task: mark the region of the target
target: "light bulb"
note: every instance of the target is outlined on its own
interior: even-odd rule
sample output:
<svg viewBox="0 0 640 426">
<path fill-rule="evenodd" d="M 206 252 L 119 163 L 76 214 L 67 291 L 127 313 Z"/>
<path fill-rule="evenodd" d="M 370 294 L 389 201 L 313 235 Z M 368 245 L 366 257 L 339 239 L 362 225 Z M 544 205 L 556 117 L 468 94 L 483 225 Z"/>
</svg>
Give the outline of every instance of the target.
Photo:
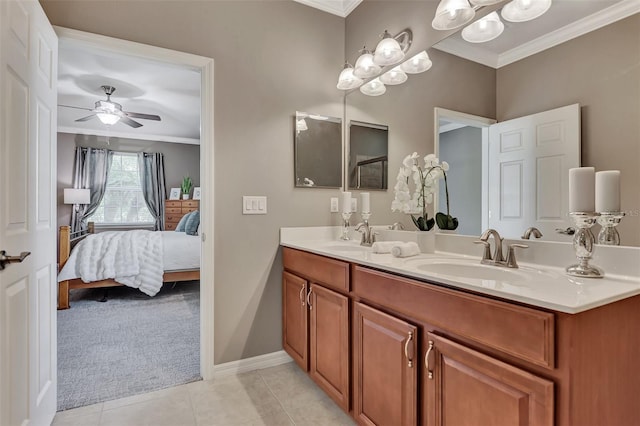
<svg viewBox="0 0 640 426">
<path fill-rule="evenodd" d="M 112 125 L 116 123 L 120 120 L 120 116 L 106 112 L 100 112 L 95 114 L 97 115 L 97 116 L 103 124 L 110 125 Z"/>
<path fill-rule="evenodd" d="M 341 90 L 349 90 L 354 89 L 362 85 L 363 80 L 355 76 L 353 67 L 347 63 L 341 73 L 340 73 L 337 85 L 337 88 Z"/>
<path fill-rule="evenodd" d="M 404 83 L 408 78 L 407 74 L 400 68 L 402 67 L 398 66 L 380 76 L 380 81 L 387 85 L 396 85 Z"/>
<path fill-rule="evenodd" d="M 360 87 L 360 91 L 364 94 L 368 96 L 379 96 L 385 93 L 386 89 L 385 85 L 381 82 L 379 78 L 377 78 Z"/>
<path fill-rule="evenodd" d="M 473 43 L 480 43 L 492 40 L 498 37 L 504 30 L 504 25 L 501 21 L 497 12 L 493 12 L 463 29 L 461 34 L 464 40 Z"/>
<path fill-rule="evenodd" d="M 357 59 L 353 73 L 357 77 L 363 79 L 369 78 L 374 76 L 380 72 L 380 66 L 374 63 L 373 56 L 370 51 L 366 50 L 366 48 L 363 48 L 362 53 L 358 59 Z"/>
<path fill-rule="evenodd" d="M 535 19 L 548 11 L 552 4 L 552 0 L 512 0 L 503 7 L 501 13 L 503 19 L 510 22 L 523 22 Z"/>
</svg>

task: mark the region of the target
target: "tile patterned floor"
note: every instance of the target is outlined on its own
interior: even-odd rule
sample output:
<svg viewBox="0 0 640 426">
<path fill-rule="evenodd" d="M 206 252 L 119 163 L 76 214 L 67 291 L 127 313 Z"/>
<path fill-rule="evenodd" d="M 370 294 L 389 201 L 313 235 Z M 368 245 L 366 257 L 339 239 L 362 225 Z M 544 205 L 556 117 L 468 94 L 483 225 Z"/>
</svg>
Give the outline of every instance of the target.
<svg viewBox="0 0 640 426">
<path fill-rule="evenodd" d="M 57 413 L 53 423 L 54 426 L 191 426 L 247 426 L 251 425 L 286 426 L 354 425 L 353 421 L 292 362 L 282 365 L 214 380 L 196 382 L 154 392 L 106 402 Z"/>
</svg>

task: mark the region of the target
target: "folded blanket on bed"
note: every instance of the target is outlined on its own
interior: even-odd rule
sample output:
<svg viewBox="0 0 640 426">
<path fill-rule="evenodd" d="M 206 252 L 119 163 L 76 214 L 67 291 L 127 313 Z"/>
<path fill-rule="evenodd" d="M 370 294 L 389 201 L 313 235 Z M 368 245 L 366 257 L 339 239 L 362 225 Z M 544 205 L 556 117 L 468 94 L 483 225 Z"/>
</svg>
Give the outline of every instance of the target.
<svg viewBox="0 0 640 426">
<path fill-rule="evenodd" d="M 126 232 L 106 232 L 88 235 L 76 248 L 78 254 L 76 268 L 81 279 L 85 282 L 89 282 L 107 279 L 113 279 L 120 283 L 140 290 L 151 297 L 161 289 L 163 274 L 163 247 L 160 233 L 143 230 L 134 230 Z"/>
</svg>

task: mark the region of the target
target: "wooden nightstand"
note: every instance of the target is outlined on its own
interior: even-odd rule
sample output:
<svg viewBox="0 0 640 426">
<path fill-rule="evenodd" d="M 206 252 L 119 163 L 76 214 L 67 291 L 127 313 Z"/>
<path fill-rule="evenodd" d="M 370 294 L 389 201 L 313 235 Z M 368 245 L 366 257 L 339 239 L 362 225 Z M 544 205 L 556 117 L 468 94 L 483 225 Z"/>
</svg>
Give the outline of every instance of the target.
<svg viewBox="0 0 640 426">
<path fill-rule="evenodd" d="M 165 225 L 164 230 L 175 230 L 181 218 L 188 213 L 199 209 L 199 200 L 165 200 Z"/>
</svg>

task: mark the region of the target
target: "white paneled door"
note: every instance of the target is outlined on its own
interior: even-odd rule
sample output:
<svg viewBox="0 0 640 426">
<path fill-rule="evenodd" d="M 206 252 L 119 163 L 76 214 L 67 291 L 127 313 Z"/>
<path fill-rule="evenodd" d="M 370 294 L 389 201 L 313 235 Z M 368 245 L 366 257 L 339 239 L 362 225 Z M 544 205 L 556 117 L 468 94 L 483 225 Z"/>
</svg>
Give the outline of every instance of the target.
<svg viewBox="0 0 640 426">
<path fill-rule="evenodd" d="M 564 107 L 506 121 L 491 125 L 489 129 L 489 227 L 497 229 L 504 235 L 521 235 L 529 226 L 535 226 L 542 232 L 546 240 L 568 241 L 567 236 L 556 233 L 556 228 L 565 229 L 571 225 L 568 216 L 568 168 L 580 167 L 580 109 L 578 103 Z"/>
<path fill-rule="evenodd" d="M 31 253 L 21 262 L 7 264 L 0 272 L 0 425 L 50 424 L 56 411 L 56 245 L 55 196 L 56 174 L 55 165 L 57 113 L 57 38 L 39 3 L 34 0 L 0 0 L 0 249 L 8 256 L 17 256 L 26 252 Z"/>
</svg>

